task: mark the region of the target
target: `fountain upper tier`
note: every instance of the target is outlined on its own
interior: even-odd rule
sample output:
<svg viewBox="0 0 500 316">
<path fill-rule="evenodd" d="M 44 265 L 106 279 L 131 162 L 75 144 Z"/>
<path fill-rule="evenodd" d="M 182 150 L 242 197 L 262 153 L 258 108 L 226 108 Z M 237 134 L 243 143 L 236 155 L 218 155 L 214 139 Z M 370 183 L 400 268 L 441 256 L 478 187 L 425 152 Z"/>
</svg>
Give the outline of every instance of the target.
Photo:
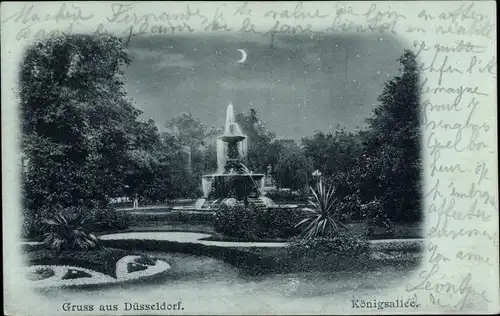
<svg viewBox="0 0 500 316">
<path fill-rule="evenodd" d="M 247 138 L 243 135 L 240 130 L 238 125 L 236 123 L 232 122 L 227 124 L 224 134 L 218 137 L 220 139 L 226 142 L 226 143 L 233 142 L 239 142 Z"/>
<path fill-rule="evenodd" d="M 251 196 L 260 196 L 263 185 L 264 174 L 253 174 L 243 163 L 246 157 L 247 146 L 246 139 L 235 120 L 233 108 L 232 104 L 229 104 L 226 111 L 226 121 L 223 135 L 219 136 L 217 140 L 217 151 L 218 171 L 214 174 L 203 176 L 202 181 L 203 189 L 205 197 L 224 198 L 231 196 L 241 199 Z"/>
</svg>

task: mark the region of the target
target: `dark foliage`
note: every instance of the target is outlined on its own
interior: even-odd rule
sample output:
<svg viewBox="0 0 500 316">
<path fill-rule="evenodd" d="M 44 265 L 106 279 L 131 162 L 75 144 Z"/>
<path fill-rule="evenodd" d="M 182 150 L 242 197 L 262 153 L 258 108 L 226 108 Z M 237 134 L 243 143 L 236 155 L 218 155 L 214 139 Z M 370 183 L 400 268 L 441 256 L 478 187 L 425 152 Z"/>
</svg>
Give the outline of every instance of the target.
<svg viewBox="0 0 500 316">
<path fill-rule="evenodd" d="M 215 214 L 214 227 L 216 232 L 221 233 L 226 236 L 254 240 L 269 238 L 287 238 L 297 235 L 299 231 L 294 225 L 301 219 L 301 213 L 295 209 L 279 208 L 266 209 L 258 207 L 251 203 L 247 206 L 239 203 L 233 206 L 220 205 Z"/>
<path fill-rule="evenodd" d="M 23 236 L 37 236 L 44 230 L 37 227 L 40 219 L 55 212 L 77 206 L 92 210 L 99 218 L 99 230 L 126 226 L 126 220 L 123 216 L 105 211 L 111 197 L 139 195 L 143 202 L 163 201 L 167 198 L 198 195 L 198 184 L 186 168 L 181 145 L 175 138 L 160 134 L 154 121 L 143 121 L 139 119 L 141 113 L 126 96 L 122 69 L 130 62 L 121 40 L 112 36 L 62 35 L 51 39 L 38 42 L 27 50 L 21 65 L 19 91 L 21 110 L 21 146 L 23 163 L 22 188 L 26 211 L 24 211 Z"/>
<path fill-rule="evenodd" d="M 387 226 L 387 221 L 398 222 L 413 222 L 420 221 L 422 216 L 422 166 L 420 140 L 421 136 L 419 75 L 414 54 L 410 51 L 406 51 L 399 60 L 401 64 L 401 73 L 388 81 L 378 99 L 379 103 L 375 108 L 371 117 L 366 120 L 368 127 L 351 134 L 341 128 L 329 134 L 319 133 L 302 140 L 305 155 L 313 161 L 314 168 L 320 170 L 325 178 L 335 184 L 338 197 L 344 200 L 345 214 L 356 220 L 366 218 L 374 224 Z M 363 204 L 379 203 L 379 208 L 363 211 Z"/>
<path fill-rule="evenodd" d="M 75 218 L 81 215 L 86 215 L 90 219 L 86 222 L 85 227 L 89 232 L 98 233 L 126 229 L 129 225 L 131 221 L 130 215 L 125 212 L 118 212 L 110 207 L 97 208 L 77 207 L 69 207 L 65 208 L 55 206 L 42 208 L 35 210 L 24 209 L 23 212 L 21 237 L 26 238 L 38 238 L 51 231 L 50 226 L 45 223 L 45 220 L 52 218 L 57 214 L 62 214 L 69 218 Z"/>
<path fill-rule="evenodd" d="M 19 91 L 21 108 L 22 148 L 25 160 L 24 178 L 26 205 L 28 209 L 38 209 L 46 205 L 60 205 L 64 207 L 77 205 L 98 206 L 106 205 L 108 197 L 116 195 L 123 179 L 124 166 L 130 159 L 130 152 L 134 145 L 129 136 L 127 131 L 140 124 L 137 120 L 140 113 L 125 97 L 123 90 L 123 75 L 120 68 L 129 62 L 122 44 L 117 38 L 105 36 L 98 37 L 87 35 L 63 35 L 52 39 L 37 43 L 26 51 L 21 67 Z"/>
<path fill-rule="evenodd" d="M 301 229 L 301 237 L 306 239 L 323 238 L 329 238 L 337 236 L 341 233 L 342 230 L 350 233 L 349 228 L 340 220 L 339 211 L 340 198 L 336 196 L 335 187 L 332 185 L 324 185 L 322 180 L 320 181 L 315 189 L 309 188 L 314 198 L 310 200 L 310 207 L 303 209 L 306 211 L 303 219 L 295 225 Z"/>
<path fill-rule="evenodd" d="M 289 244 L 289 255 L 291 260 L 299 262 L 304 265 L 309 266 L 313 266 L 322 270 L 333 270 L 351 268 L 359 261 L 366 258 L 369 252 L 369 247 L 366 241 L 357 238 L 349 235 L 344 235 L 335 237 L 306 239 L 298 238 L 292 239 Z"/>
<path fill-rule="evenodd" d="M 265 196 L 271 199 L 273 202 L 278 203 L 282 202 L 285 203 L 289 203 L 293 202 L 298 203 L 308 203 L 309 196 L 306 190 L 301 190 L 297 191 L 273 189 L 266 192 Z"/>
<path fill-rule="evenodd" d="M 21 213 L 22 218 L 21 221 L 21 237 L 29 239 L 39 238 L 49 231 L 48 226 L 43 224 L 43 219 L 54 215 L 49 209 L 42 208 L 36 211 L 24 208 Z"/>
<path fill-rule="evenodd" d="M 233 206 L 228 206 L 224 204 L 220 204 L 215 214 L 214 227 L 215 231 L 231 237 L 237 237 L 251 239 L 256 239 L 258 235 L 258 215 L 261 211 L 261 209 L 252 204 L 247 207 L 242 204 L 237 204 Z"/>
<path fill-rule="evenodd" d="M 43 223 L 49 225 L 49 231 L 44 236 L 43 242 L 48 248 L 57 252 L 57 253 L 63 250 L 87 250 L 100 248 L 99 242 L 96 236 L 88 231 L 85 226 L 86 223 L 89 219 L 88 214 L 81 213 L 73 217 L 71 217 L 60 213 L 49 219 L 44 219 Z"/>
<path fill-rule="evenodd" d="M 117 211 L 110 207 L 99 209 L 93 209 L 85 210 L 86 213 L 88 213 L 91 219 L 87 226 L 90 231 L 97 233 L 116 230 L 120 230 L 128 228 L 131 222 L 131 218 L 129 214 L 125 212 L 121 211 Z"/>
<path fill-rule="evenodd" d="M 295 145 L 294 147 L 286 147 L 282 149 L 281 156 L 276 165 L 272 173 L 274 179 L 280 188 L 281 187 L 288 188 L 292 190 L 303 190 L 307 186 L 311 179 L 313 170 L 311 161 L 307 158 L 299 147 Z"/>
<path fill-rule="evenodd" d="M 382 210 L 390 220 L 401 222 L 419 221 L 422 216 L 422 174 L 420 108 L 419 72 L 415 55 L 407 49 L 399 60 L 401 67 L 401 73 L 387 82 L 383 91 L 379 98 L 380 103 L 375 109 L 372 117 L 368 119 L 369 129 L 363 133 L 364 147 L 364 154 L 361 167 L 364 172 L 364 180 L 360 187 L 365 197 L 370 201 L 378 198 L 382 206 Z"/>
<path fill-rule="evenodd" d="M 241 113 L 237 114 L 235 118 L 236 121 L 239 125 L 243 133 L 247 136 L 248 148 L 248 154 L 246 164 L 250 170 L 261 173 L 265 172 L 268 165 L 275 165 L 279 156 L 278 157 L 279 151 L 274 150 L 270 150 L 272 147 L 272 143 L 275 135 L 269 131 L 255 109 L 250 109 L 247 114 Z"/>
</svg>

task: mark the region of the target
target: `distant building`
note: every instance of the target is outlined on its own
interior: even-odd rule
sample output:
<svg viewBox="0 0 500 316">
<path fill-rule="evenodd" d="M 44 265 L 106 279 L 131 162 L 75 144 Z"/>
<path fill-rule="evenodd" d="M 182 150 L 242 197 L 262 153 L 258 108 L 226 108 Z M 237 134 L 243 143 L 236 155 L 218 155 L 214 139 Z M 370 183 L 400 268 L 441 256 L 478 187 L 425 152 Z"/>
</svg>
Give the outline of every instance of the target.
<svg viewBox="0 0 500 316">
<path fill-rule="evenodd" d="M 181 146 L 181 152 L 183 161 L 185 166 L 187 171 L 192 172 L 192 166 L 191 151 L 191 147 L 189 146 Z"/>
<path fill-rule="evenodd" d="M 266 172 L 266 174 L 264 180 L 264 186 L 267 187 L 275 187 L 275 182 L 272 176 L 272 166 L 270 165 L 268 165 Z"/>
</svg>

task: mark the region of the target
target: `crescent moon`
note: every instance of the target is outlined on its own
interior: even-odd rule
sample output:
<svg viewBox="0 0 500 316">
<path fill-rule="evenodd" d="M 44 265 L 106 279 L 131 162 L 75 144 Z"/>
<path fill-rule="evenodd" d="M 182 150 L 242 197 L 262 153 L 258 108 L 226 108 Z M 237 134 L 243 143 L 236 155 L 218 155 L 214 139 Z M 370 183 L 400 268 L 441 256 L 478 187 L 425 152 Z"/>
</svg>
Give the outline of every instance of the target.
<svg viewBox="0 0 500 316">
<path fill-rule="evenodd" d="M 247 58 L 247 54 L 245 50 L 241 49 L 238 49 L 239 53 L 240 51 L 242 55 L 242 58 L 236 62 L 240 63 L 244 63 L 245 62 Z"/>
</svg>

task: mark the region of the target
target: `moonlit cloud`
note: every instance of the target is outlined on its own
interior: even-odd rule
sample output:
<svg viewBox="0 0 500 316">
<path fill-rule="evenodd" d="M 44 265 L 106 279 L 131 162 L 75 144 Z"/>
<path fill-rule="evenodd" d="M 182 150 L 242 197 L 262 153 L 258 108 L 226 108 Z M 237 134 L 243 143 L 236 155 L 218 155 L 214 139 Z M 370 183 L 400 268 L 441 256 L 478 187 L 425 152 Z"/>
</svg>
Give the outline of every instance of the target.
<svg viewBox="0 0 500 316">
<path fill-rule="evenodd" d="M 138 63 L 139 62 L 143 63 L 146 62 L 154 63 L 157 65 L 154 68 L 158 70 L 166 68 L 175 67 L 192 67 L 197 64 L 193 61 L 188 59 L 185 55 L 178 53 L 169 53 L 165 51 L 144 49 L 140 48 L 135 48 L 128 51 L 134 62 Z"/>
</svg>

